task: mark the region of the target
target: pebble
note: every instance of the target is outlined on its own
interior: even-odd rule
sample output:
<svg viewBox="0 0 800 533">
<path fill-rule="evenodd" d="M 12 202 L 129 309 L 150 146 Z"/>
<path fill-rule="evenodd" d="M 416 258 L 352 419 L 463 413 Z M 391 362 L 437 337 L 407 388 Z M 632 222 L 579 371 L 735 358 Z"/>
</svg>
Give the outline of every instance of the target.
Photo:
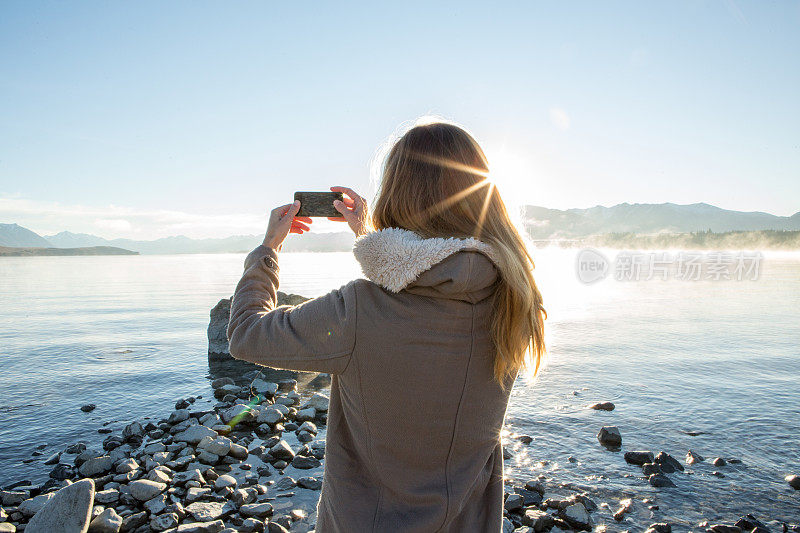
<svg viewBox="0 0 800 533">
<path fill-rule="evenodd" d="M 800 490 L 800 476 L 796 475 L 787 475 L 784 479 L 789 485 L 791 487 L 796 490 Z"/>
<path fill-rule="evenodd" d="M 223 515 L 225 503 L 223 502 L 194 502 L 187 506 L 186 507 L 186 511 L 196 520 L 203 522 L 210 522 L 218 519 Z"/>
<path fill-rule="evenodd" d="M 84 412 L 90 412 L 96 409 L 96 404 L 88 404 L 81 406 L 80 410 L 81 409 Z"/>
<path fill-rule="evenodd" d="M 273 506 L 269 503 L 266 502 L 262 503 L 256 503 L 243 505 L 239 510 L 240 514 L 246 516 L 250 516 L 265 517 L 269 515 L 273 514 Z"/>
<path fill-rule="evenodd" d="M 712 460 L 712 464 L 715 466 L 724 466 L 727 464 L 725 460 L 721 457 L 717 457 Z"/>
<path fill-rule="evenodd" d="M 676 486 L 669 477 L 663 474 L 654 473 L 656 474 L 652 474 L 648 477 L 648 481 L 651 486 L 659 488 L 662 487 L 674 487 Z"/>
<path fill-rule="evenodd" d="M 168 488 L 166 484 L 145 479 L 141 480 L 132 481 L 128 486 L 131 496 L 140 501 L 146 501 L 153 498 Z"/>
<path fill-rule="evenodd" d="M 524 497 L 519 494 L 509 494 L 505 500 L 504 507 L 507 511 L 512 512 L 517 511 L 523 508 L 524 504 Z"/>
<path fill-rule="evenodd" d="M 661 450 L 654 458 L 654 462 L 659 465 L 664 473 L 672 473 L 676 471 L 684 471 L 684 467 L 679 461 L 669 454 Z"/>
</svg>

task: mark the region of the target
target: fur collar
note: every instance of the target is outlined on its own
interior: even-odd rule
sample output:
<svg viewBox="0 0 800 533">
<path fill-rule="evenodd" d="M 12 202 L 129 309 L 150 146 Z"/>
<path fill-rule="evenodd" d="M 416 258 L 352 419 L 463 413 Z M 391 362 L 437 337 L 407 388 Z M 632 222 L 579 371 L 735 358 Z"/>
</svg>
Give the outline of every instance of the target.
<svg viewBox="0 0 800 533">
<path fill-rule="evenodd" d="M 477 250 L 485 254 L 497 265 L 497 256 L 491 246 L 474 238 L 424 238 L 409 230 L 398 228 L 386 228 L 378 231 L 371 232 L 356 239 L 353 250 L 365 276 L 377 284 L 393 292 L 398 292 L 407 287 L 424 272 L 451 255 L 465 249 Z"/>
</svg>

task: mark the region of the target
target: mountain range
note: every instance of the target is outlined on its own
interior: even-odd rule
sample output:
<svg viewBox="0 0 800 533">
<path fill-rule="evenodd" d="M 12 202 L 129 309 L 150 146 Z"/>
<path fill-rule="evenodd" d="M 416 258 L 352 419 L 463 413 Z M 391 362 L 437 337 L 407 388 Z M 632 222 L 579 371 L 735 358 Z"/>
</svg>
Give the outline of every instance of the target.
<svg viewBox="0 0 800 533">
<path fill-rule="evenodd" d="M 761 212 L 747 212 L 727 210 L 703 203 L 684 205 L 671 203 L 655 204 L 632 204 L 624 203 L 610 207 L 598 206 L 592 208 L 559 210 L 535 206 L 525 206 L 523 211 L 524 223 L 530 237 L 536 240 L 550 240 L 571 239 L 618 233 L 631 233 L 647 235 L 685 233 L 710 230 L 714 232 L 776 230 L 800 230 L 800 212 L 788 217 Z M 106 239 L 93 235 L 66 231 L 44 237 L 16 224 L 0 224 L 0 247 L 47 247 L 66 248 L 112 246 L 145 254 L 245 252 L 255 248 L 262 240 L 262 235 L 239 235 L 222 238 L 194 239 L 183 236 L 168 237 L 154 240 Z M 287 240 L 282 248 L 286 251 L 345 251 L 351 249 L 354 238 L 350 232 L 308 233 L 301 238 Z"/>
</svg>

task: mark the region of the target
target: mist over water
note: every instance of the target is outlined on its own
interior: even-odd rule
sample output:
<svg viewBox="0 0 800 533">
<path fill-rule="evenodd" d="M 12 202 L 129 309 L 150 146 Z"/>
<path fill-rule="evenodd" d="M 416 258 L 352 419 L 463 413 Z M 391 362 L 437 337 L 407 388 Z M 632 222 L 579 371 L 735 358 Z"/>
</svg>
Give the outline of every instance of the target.
<svg viewBox="0 0 800 533">
<path fill-rule="evenodd" d="M 651 518 L 692 526 L 702 519 L 733 521 L 742 514 L 753 511 L 759 519 L 799 520 L 797 494 L 782 480 L 785 474 L 800 472 L 800 387 L 800 253 L 766 253 L 756 281 L 674 280 L 618 281 L 612 276 L 593 284 L 580 283 L 575 272 L 576 249 L 537 250 L 537 280 L 546 302 L 549 364 L 537 381 L 521 376 L 515 387 L 507 414 L 508 442 L 515 456 L 506 462 L 507 474 L 519 482 L 544 474 L 557 495 L 560 482 L 591 490 L 597 503 L 609 502 L 613 508 L 625 496 L 650 497 L 661 507 Z M 48 455 L 77 440 L 99 445 L 103 424 L 116 431 L 134 419 L 166 417 L 180 397 L 203 394 L 202 402 L 211 401 L 206 332 L 210 310 L 220 298 L 230 297 L 241 273 L 244 254 L 4 258 L 0 262 L 0 362 L 0 486 L 23 479 L 43 482 L 50 468 L 41 464 Z M 323 294 L 362 274 L 350 253 L 283 253 L 280 258 L 282 291 L 311 296 Z M 624 463 L 622 451 L 637 449 L 668 452 L 682 461 L 688 448 L 701 454 L 707 461 L 670 476 L 678 488 L 652 489 L 636 467 Z M 624 439 L 621 453 L 600 447 L 595 436 L 602 425 L 618 425 Z M 587 404 L 609 400 L 617 404 L 613 413 L 586 409 Z M 713 468 L 709 461 L 716 456 L 741 459 L 742 463 Z M 39 444 L 48 444 L 43 456 L 24 464 Z M 515 433 L 531 435 L 533 442 L 525 446 L 512 437 Z M 633 512 L 650 519 L 650 511 L 641 503 Z M 80 405 L 97 403 L 97 410 L 83 414 Z"/>
</svg>

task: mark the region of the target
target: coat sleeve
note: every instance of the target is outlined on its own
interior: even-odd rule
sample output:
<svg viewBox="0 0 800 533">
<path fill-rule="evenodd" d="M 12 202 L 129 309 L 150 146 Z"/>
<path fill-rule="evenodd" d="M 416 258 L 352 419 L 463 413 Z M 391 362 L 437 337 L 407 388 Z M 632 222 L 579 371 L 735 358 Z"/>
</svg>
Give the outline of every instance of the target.
<svg viewBox="0 0 800 533">
<path fill-rule="evenodd" d="M 355 281 L 329 293 L 296 306 L 276 306 L 279 278 L 278 256 L 274 250 L 262 245 L 253 250 L 245 259 L 244 272 L 234 294 L 227 333 L 231 355 L 235 358 L 275 368 L 332 373 L 344 373 L 354 350 L 356 338 L 356 300 Z"/>
</svg>

